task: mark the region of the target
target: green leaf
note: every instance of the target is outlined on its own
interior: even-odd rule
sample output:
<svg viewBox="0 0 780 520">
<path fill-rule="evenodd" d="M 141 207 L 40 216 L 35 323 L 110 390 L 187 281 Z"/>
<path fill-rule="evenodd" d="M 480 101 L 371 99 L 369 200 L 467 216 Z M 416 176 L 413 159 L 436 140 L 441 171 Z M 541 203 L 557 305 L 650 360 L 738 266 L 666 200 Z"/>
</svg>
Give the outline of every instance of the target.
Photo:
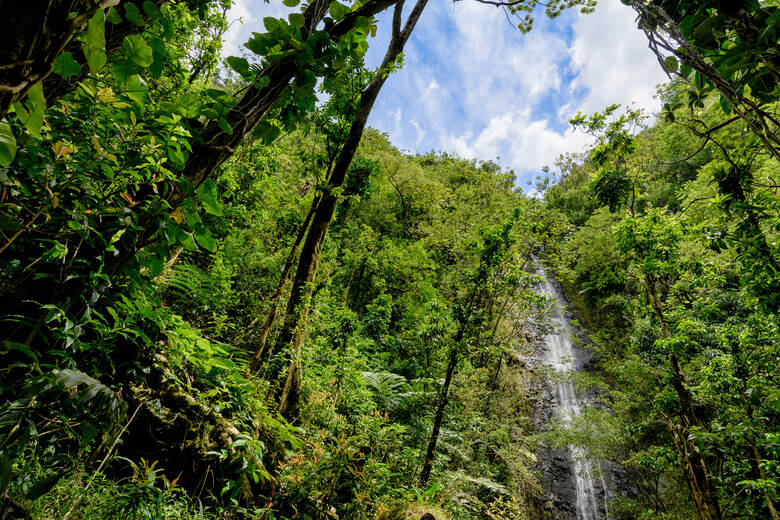
<svg viewBox="0 0 780 520">
<path fill-rule="evenodd" d="M 127 230 L 126 228 L 122 228 L 113 234 L 109 242 L 109 244 L 113 244 L 120 240 L 121 238 Z"/>
<path fill-rule="evenodd" d="M 155 3 L 150 0 L 145 0 L 142 6 L 145 13 L 150 19 L 155 20 L 160 14 L 160 10 L 155 4 Z"/>
<path fill-rule="evenodd" d="M 35 483 L 30 489 L 27 494 L 27 498 L 34 501 L 52 489 L 65 474 L 64 472 L 57 472 Z"/>
<path fill-rule="evenodd" d="M 122 50 L 126 58 L 138 66 L 145 68 L 151 66 L 154 60 L 152 49 L 141 36 L 131 35 L 124 38 L 122 45 Z"/>
<path fill-rule="evenodd" d="M 255 127 L 254 136 L 258 139 L 262 140 L 262 143 L 269 144 L 275 140 L 281 132 L 280 128 L 272 124 L 262 122 Z"/>
<path fill-rule="evenodd" d="M 303 27 L 305 23 L 305 17 L 300 13 L 292 13 L 288 16 L 288 20 L 291 26 L 296 27 Z"/>
<path fill-rule="evenodd" d="M 106 21 L 115 25 L 122 22 L 122 18 L 114 7 L 111 7 L 107 12 L 106 17 Z"/>
<path fill-rule="evenodd" d="M 175 106 L 176 112 L 180 114 L 182 117 L 189 118 L 194 118 L 198 116 L 200 112 L 200 100 L 197 95 L 189 93 L 188 94 L 184 94 L 177 99 Z"/>
<path fill-rule="evenodd" d="M 3 347 L 2 352 L 7 353 L 12 351 L 17 352 L 23 355 L 28 358 L 32 361 L 36 363 L 38 362 L 38 358 L 36 354 L 26 345 L 19 343 L 9 341 L 5 341 Z M 2 485 L 0 485 L 0 495 L 2 492 Z"/>
<path fill-rule="evenodd" d="M 153 277 L 159 276 L 162 272 L 164 267 L 164 263 L 163 259 L 158 255 L 154 253 L 149 253 L 141 258 L 140 263 L 143 267 L 149 268 L 150 275 Z"/>
<path fill-rule="evenodd" d="M 721 107 L 723 111 L 726 115 L 730 115 L 732 110 L 731 107 L 726 99 L 722 96 L 720 96 L 719 101 Z"/>
<path fill-rule="evenodd" d="M 90 71 L 94 73 L 98 72 L 106 63 L 105 42 L 105 15 L 103 10 L 98 10 L 92 18 L 88 21 L 86 30 L 82 39 L 82 48 L 86 57 Z"/>
<path fill-rule="evenodd" d="M 39 82 L 29 89 L 27 96 L 30 110 L 29 116 L 25 122 L 25 126 L 29 133 L 39 139 L 41 138 L 40 132 L 43 122 L 44 114 L 46 107 L 42 84 Z"/>
<path fill-rule="evenodd" d="M 65 51 L 54 60 L 53 72 L 66 80 L 71 77 L 80 75 L 82 70 L 80 64 L 74 60 L 72 53 Z"/>
<path fill-rule="evenodd" d="M 264 17 L 263 22 L 264 26 L 269 33 L 273 32 L 280 27 L 280 23 L 278 19 L 273 17 Z"/>
<path fill-rule="evenodd" d="M 16 141 L 10 126 L 11 125 L 4 118 L 0 122 L 0 166 L 8 166 L 14 160 L 17 148 Z"/>
<path fill-rule="evenodd" d="M 239 57 L 233 56 L 229 56 L 226 60 L 229 66 L 236 72 L 242 76 L 248 75 L 249 71 L 249 63 L 247 59 Z"/>
<path fill-rule="evenodd" d="M 667 72 L 674 73 L 678 71 L 679 62 L 675 56 L 669 56 L 664 59 L 664 66 Z"/>
<path fill-rule="evenodd" d="M 80 428 L 80 432 L 81 442 L 84 446 L 90 443 L 99 435 L 99 429 L 91 423 L 83 422 Z"/>
<path fill-rule="evenodd" d="M 179 147 L 169 146 L 167 149 L 167 154 L 168 158 L 174 167 L 178 169 L 183 168 L 185 164 L 185 159 L 184 155 Z"/>
<path fill-rule="evenodd" d="M 204 208 L 206 212 L 216 216 L 222 216 L 223 213 L 221 205 L 218 200 L 216 186 L 211 180 L 206 180 L 198 189 L 199 194 Z"/>
<path fill-rule="evenodd" d="M 217 247 L 216 241 L 213 237 L 211 233 L 208 229 L 201 225 L 194 228 L 194 235 L 195 239 L 200 246 L 207 250 L 211 252 L 215 252 Z"/>
<path fill-rule="evenodd" d="M 316 85 L 316 75 L 311 70 L 307 69 L 302 69 L 296 76 L 296 85 L 300 87 L 311 86 Z"/>
<path fill-rule="evenodd" d="M 195 243 L 191 234 L 184 231 L 185 230 L 180 230 L 177 236 L 177 241 L 186 249 L 192 251 L 197 251 L 197 247 Z"/>
<path fill-rule="evenodd" d="M 298 5 L 300 1 L 301 0 L 283 0 L 283 4 L 288 7 L 294 7 Z"/>
<path fill-rule="evenodd" d="M 142 26 L 146 23 L 137 6 L 132 3 L 125 3 L 125 11 L 127 20 L 137 26 Z"/>
<path fill-rule="evenodd" d="M 232 128 L 224 118 L 220 118 L 218 121 L 218 126 L 226 133 L 230 135 L 234 134 L 233 133 L 233 129 Z"/>
<path fill-rule="evenodd" d="M 343 4 L 337 1 L 335 1 L 330 4 L 329 12 L 331 16 L 337 20 L 339 20 L 345 16 L 350 12 L 350 8 Z"/>
<path fill-rule="evenodd" d="M 277 42 L 269 35 L 255 32 L 252 37 L 243 45 L 254 53 L 260 55 L 265 55 Z"/>
<path fill-rule="evenodd" d="M 136 74 L 129 77 L 124 83 L 125 93 L 127 96 L 140 105 L 144 105 L 146 101 L 148 88 L 139 75 Z"/>
<path fill-rule="evenodd" d="M 124 61 L 118 61 L 111 63 L 109 67 L 112 77 L 120 84 L 124 83 L 131 77 L 137 73 L 137 68 L 130 62 L 122 60 Z"/>
</svg>

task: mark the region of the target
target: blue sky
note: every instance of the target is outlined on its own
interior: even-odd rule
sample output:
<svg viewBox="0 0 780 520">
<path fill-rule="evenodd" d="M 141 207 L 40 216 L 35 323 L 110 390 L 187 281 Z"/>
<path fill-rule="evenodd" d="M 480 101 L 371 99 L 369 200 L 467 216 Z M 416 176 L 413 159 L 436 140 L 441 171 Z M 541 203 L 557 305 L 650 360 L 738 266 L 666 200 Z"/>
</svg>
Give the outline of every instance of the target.
<svg viewBox="0 0 780 520">
<path fill-rule="evenodd" d="M 515 170 L 521 187 L 562 153 L 581 151 L 592 139 L 570 129 L 567 120 L 579 110 L 589 114 L 613 103 L 637 105 L 652 113 L 660 107 L 654 96 L 657 84 L 667 79 L 634 22 L 633 12 L 617 0 L 601 0 L 595 12 L 585 16 L 572 11 L 552 21 L 539 14 L 532 32 L 523 35 L 510 23 L 502 10 L 472 1 L 431 0 L 406 47 L 406 65 L 388 79 L 373 110 L 369 124 L 389 134 L 395 146 L 411 152 L 444 151 L 466 158 L 495 160 L 505 168 Z M 237 0 L 228 17 L 235 22 L 226 36 L 225 55 L 241 54 L 240 46 L 254 31 L 263 32 L 262 17 L 285 16 L 290 11 L 278 0 Z M 371 40 L 367 64 L 379 64 L 389 36 L 389 12 L 380 15 L 377 36 Z"/>
</svg>

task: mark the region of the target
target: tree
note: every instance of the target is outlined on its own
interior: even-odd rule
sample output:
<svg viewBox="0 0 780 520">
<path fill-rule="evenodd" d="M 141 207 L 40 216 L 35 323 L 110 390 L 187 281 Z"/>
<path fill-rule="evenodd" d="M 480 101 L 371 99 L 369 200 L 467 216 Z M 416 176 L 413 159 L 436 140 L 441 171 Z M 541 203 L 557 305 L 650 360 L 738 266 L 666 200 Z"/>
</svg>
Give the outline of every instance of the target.
<svg viewBox="0 0 780 520">
<path fill-rule="evenodd" d="M 510 219 L 501 226 L 495 226 L 482 232 L 482 240 L 477 249 L 479 263 L 468 276 L 468 291 L 462 295 L 463 300 L 456 304 L 456 315 L 457 329 L 452 339 L 443 383 L 439 393 L 431 432 L 420 477 L 420 484 L 424 486 L 428 481 L 432 472 L 436 449 L 446 407 L 448 403 L 451 382 L 460 357 L 476 340 L 485 327 L 490 327 L 491 323 L 485 319 L 492 300 L 502 281 L 501 275 L 507 264 L 516 260 L 511 250 L 516 240 L 513 230 L 523 217 L 519 207 Z"/>
<path fill-rule="evenodd" d="M 638 14 L 639 26 L 648 37 L 650 49 L 657 55 L 662 66 L 670 74 L 675 74 L 692 84 L 690 104 L 698 103 L 714 90 L 720 94 L 720 103 L 726 116 L 735 113 L 759 139 L 770 154 L 780 161 L 780 138 L 777 133 L 778 121 L 772 108 L 763 104 L 776 100 L 780 91 L 780 48 L 778 44 L 780 7 L 770 2 L 749 1 L 727 2 L 718 1 L 696 2 L 650 2 L 642 0 L 627 1 Z"/>
<path fill-rule="evenodd" d="M 289 349 L 291 353 L 284 383 L 278 391 L 279 411 L 288 418 L 295 418 L 298 413 L 301 371 L 301 350 L 305 332 L 303 326 L 308 312 L 309 300 L 312 294 L 312 283 L 316 276 L 320 253 L 338 202 L 338 190 L 343 184 L 355 154 L 374 103 L 391 70 L 403 49 L 427 4 L 427 0 L 417 0 L 402 28 L 402 14 L 403 2 L 397 3 L 394 9 L 391 39 L 386 53 L 376 74 L 362 92 L 347 135 L 329 174 L 326 190 L 317 206 L 303 246 L 287 305 L 285 319 L 279 335 L 277 352 Z"/>
</svg>

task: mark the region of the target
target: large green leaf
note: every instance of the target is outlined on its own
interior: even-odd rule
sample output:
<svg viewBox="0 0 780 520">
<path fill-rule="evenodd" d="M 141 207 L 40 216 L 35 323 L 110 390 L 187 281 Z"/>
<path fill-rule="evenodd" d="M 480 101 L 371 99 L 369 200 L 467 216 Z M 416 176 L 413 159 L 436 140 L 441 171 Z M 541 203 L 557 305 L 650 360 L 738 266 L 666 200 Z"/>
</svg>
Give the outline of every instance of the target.
<svg viewBox="0 0 780 520">
<path fill-rule="evenodd" d="M 263 22 L 264 26 L 269 33 L 271 33 L 280 28 L 280 23 L 278 19 L 273 17 L 264 17 Z"/>
<path fill-rule="evenodd" d="M 200 101 L 197 95 L 188 93 L 181 96 L 176 100 L 175 111 L 184 117 L 189 118 L 194 118 L 198 116 L 200 112 Z"/>
<path fill-rule="evenodd" d="M 82 39 L 82 48 L 86 57 L 90 71 L 94 73 L 99 71 L 106 63 L 105 42 L 105 15 L 102 10 L 98 10 L 92 18 L 88 21 L 86 30 Z"/>
<path fill-rule="evenodd" d="M 64 475 L 64 472 L 56 472 L 36 482 L 29 490 L 26 497 L 30 500 L 35 500 L 51 490 Z"/>
<path fill-rule="evenodd" d="M 122 50 L 127 59 L 131 60 L 134 64 L 145 68 L 151 66 L 154 60 L 152 49 L 141 36 L 130 35 L 124 38 L 122 45 Z"/>
<path fill-rule="evenodd" d="M 141 27 L 146 23 L 145 19 L 136 5 L 127 1 L 124 5 L 125 11 L 125 15 L 126 19 L 135 25 Z"/>
<path fill-rule="evenodd" d="M 213 237 L 209 229 L 202 225 L 194 226 L 193 231 L 194 237 L 197 243 L 202 247 L 207 250 L 211 252 L 215 252 L 217 246 L 216 241 Z"/>
<path fill-rule="evenodd" d="M 138 74 L 137 74 L 130 77 L 125 83 L 125 94 L 140 105 L 144 105 L 146 103 L 148 91 L 148 87 Z"/>
<path fill-rule="evenodd" d="M 78 76 L 81 72 L 81 65 L 74 60 L 72 53 L 66 51 L 56 58 L 54 65 L 53 72 L 65 79 L 67 79 L 73 76 Z"/>
<path fill-rule="evenodd" d="M 0 122 L 0 166 L 7 166 L 15 159 L 17 145 L 16 144 L 16 140 L 14 136 L 9 123 L 3 118 Z"/>
<path fill-rule="evenodd" d="M 42 84 L 38 83 L 29 89 L 27 96 L 27 103 L 30 109 L 29 115 L 25 122 L 25 125 L 29 133 L 40 139 L 41 137 L 40 131 L 43 123 L 44 112 L 46 107 Z"/>
<path fill-rule="evenodd" d="M 334 18 L 338 20 L 342 18 L 347 15 L 350 11 L 349 7 L 337 1 L 335 1 L 330 4 L 329 13 Z"/>
<path fill-rule="evenodd" d="M 248 59 L 234 56 L 229 56 L 226 60 L 229 66 L 235 71 L 243 77 L 248 76 L 249 72 L 249 64 Z"/>
<path fill-rule="evenodd" d="M 210 180 L 206 180 L 199 188 L 198 190 L 203 206 L 207 213 L 217 216 L 221 216 L 223 213 L 221 205 L 217 198 L 217 193 L 215 184 Z"/>
</svg>

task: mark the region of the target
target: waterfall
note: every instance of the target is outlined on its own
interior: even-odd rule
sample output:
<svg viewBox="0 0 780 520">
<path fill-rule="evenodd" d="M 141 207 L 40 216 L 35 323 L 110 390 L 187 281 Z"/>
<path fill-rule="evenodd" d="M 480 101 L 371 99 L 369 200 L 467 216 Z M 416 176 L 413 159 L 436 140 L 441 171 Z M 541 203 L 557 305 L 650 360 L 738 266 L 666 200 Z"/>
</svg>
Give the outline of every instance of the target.
<svg viewBox="0 0 780 520">
<path fill-rule="evenodd" d="M 566 304 L 560 289 L 552 283 L 546 273 L 542 269 L 540 273 L 545 279 L 540 291 L 551 298 L 553 303 L 550 319 L 554 331 L 545 337 L 544 344 L 546 348 L 545 357 L 546 364 L 562 376 L 552 383 L 557 406 L 562 419 L 565 423 L 580 414 L 587 401 L 587 397 L 579 395 L 568 375 L 573 372 L 581 372 L 584 368 L 577 355 L 578 351 L 572 343 L 573 329 L 563 310 Z M 569 446 L 572 476 L 576 495 L 576 520 L 600 520 L 608 517 L 604 481 L 600 478 L 596 483 L 592 463 L 585 459 L 583 449 L 573 446 Z"/>
</svg>

